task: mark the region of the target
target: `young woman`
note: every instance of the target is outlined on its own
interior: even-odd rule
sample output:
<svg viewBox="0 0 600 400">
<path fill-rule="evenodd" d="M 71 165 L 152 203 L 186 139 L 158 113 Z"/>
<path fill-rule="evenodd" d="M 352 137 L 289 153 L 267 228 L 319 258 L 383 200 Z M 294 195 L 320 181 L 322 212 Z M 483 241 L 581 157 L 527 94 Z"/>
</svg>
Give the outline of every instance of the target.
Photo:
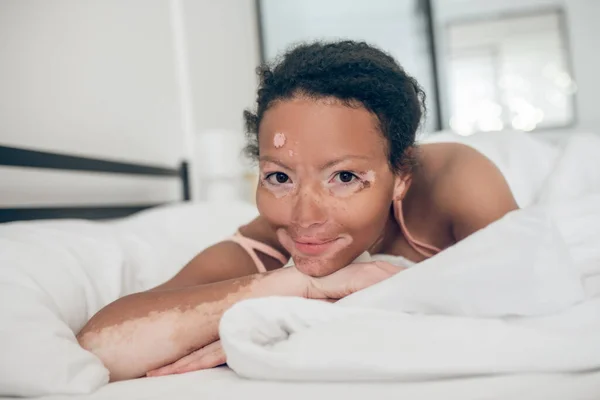
<svg viewBox="0 0 600 400">
<path fill-rule="evenodd" d="M 82 346 L 97 355 L 109 370 L 112 381 L 150 375 L 160 375 L 213 367 L 226 361 L 217 336 L 220 316 L 234 303 L 249 298 L 276 295 L 286 295 L 334 301 L 389 277 L 402 269 L 382 261 L 352 263 L 362 253 L 403 256 L 407 265 L 425 260 L 518 208 L 505 179 L 489 160 L 471 148 L 457 144 L 429 144 L 416 147 L 415 138 L 422 116 L 424 94 L 418 85 L 389 55 L 365 43 L 347 41 L 301 45 L 289 51 L 275 67 L 261 66 L 256 113 L 245 111 L 249 141 L 248 153 L 259 161 L 260 177 L 256 198 L 260 217 L 241 227 L 236 235 L 201 252 L 171 280 L 151 290 L 121 298 L 99 311 L 77 335 Z M 295 265 L 282 269 L 291 257 Z"/>
</svg>

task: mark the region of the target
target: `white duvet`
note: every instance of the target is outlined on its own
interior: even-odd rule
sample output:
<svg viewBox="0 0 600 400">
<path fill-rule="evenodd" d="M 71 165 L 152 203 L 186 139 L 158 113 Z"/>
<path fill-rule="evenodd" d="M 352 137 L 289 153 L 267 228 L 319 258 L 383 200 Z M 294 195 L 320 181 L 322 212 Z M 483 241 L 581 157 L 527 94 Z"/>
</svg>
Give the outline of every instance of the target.
<svg viewBox="0 0 600 400">
<path fill-rule="evenodd" d="M 500 398 L 517 398 L 516 394 L 530 393 L 530 398 L 565 398 L 564 393 L 593 394 L 600 390 L 599 358 L 599 333 L 600 253 L 600 137 L 592 135 L 575 135 L 557 146 L 541 142 L 528 135 L 505 133 L 468 138 L 469 144 L 487 154 L 502 170 L 523 210 L 511 215 L 451 249 L 380 284 L 333 305 L 298 299 L 269 298 L 242 302 L 226 313 L 220 328 L 232 371 L 225 369 L 106 385 L 109 374 L 98 359 L 78 346 L 74 335 L 99 308 L 125 294 L 147 289 L 169 278 L 197 252 L 232 233 L 236 227 L 257 215 L 253 207 L 241 204 L 189 204 L 164 207 L 115 222 L 59 221 L 6 224 L 0 226 L 0 395 L 35 396 L 91 393 L 89 399 L 140 398 L 230 398 L 245 395 L 266 398 L 299 398 L 328 396 L 393 398 L 397 396 L 491 398 L 484 390 L 491 390 Z M 273 380 L 304 380 L 312 383 L 295 384 Z M 360 384 L 316 382 L 359 380 Z M 534 397 L 530 390 L 537 387 L 544 396 Z M 436 140 L 457 140 L 453 137 L 438 136 Z M 270 382 L 240 379 L 241 375 Z"/>
</svg>

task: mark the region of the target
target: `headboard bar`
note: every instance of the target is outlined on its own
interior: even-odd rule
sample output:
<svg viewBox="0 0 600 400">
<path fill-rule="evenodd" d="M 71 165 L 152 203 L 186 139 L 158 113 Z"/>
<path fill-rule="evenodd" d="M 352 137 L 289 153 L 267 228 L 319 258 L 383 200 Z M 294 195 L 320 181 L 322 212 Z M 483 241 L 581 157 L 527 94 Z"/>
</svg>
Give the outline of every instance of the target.
<svg viewBox="0 0 600 400">
<path fill-rule="evenodd" d="M 41 151 L 4 146 L 0 146 L 0 166 L 5 166 L 91 172 L 106 174 L 118 174 L 139 175 L 157 177 L 178 177 L 182 184 L 182 200 L 187 201 L 191 199 L 189 166 L 187 161 L 182 161 L 177 168 L 172 168 L 143 164 L 138 164 Z M 25 220 L 69 218 L 86 219 L 98 219 L 121 218 L 145 209 L 161 205 L 161 203 L 131 205 L 127 204 L 76 206 L 20 207 L 0 208 L 0 222 L 5 222 Z"/>
<path fill-rule="evenodd" d="M 0 223 L 16 221 L 54 219 L 79 219 L 98 220 L 120 218 L 125 217 L 143 210 L 163 205 L 159 203 L 151 204 L 128 206 L 88 206 L 56 207 L 34 208 L 0 208 Z"/>
<path fill-rule="evenodd" d="M 176 168 L 169 168 L 139 164 L 128 163 L 76 156 L 3 146 L 0 146 L 0 165 L 36 168 L 83 171 L 109 173 L 116 173 L 142 175 L 167 176 L 180 176 L 180 170 Z"/>
</svg>

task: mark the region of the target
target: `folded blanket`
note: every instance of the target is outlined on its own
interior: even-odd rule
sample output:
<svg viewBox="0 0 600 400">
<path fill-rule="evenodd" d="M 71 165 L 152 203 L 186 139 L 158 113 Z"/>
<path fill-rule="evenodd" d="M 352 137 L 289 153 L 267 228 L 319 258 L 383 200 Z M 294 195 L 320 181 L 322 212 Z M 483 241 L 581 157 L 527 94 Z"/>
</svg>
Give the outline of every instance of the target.
<svg viewBox="0 0 600 400">
<path fill-rule="evenodd" d="M 536 206 L 514 212 L 436 256 L 404 271 L 387 280 L 332 304 L 297 298 L 265 298 L 244 301 L 231 308 L 221 319 L 220 334 L 230 367 L 242 376 L 256 379 L 348 381 L 363 380 L 417 380 L 485 374 L 532 372 L 569 372 L 600 368 L 600 297 L 585 291 L 585 280 L 600 276 L 600 195 L 592 195 L 567 203 Z"/>
</svg>

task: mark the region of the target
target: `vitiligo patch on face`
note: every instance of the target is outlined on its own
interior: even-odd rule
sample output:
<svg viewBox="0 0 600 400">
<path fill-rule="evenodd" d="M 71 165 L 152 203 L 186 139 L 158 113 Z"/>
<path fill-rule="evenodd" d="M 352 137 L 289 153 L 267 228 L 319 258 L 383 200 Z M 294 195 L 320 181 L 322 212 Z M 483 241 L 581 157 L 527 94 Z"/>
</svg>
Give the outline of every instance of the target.
<svg viewBox="0 0 600 400">
<path fill-rule="evenodd" d="M 294 155 L 294 151 L 290 149 L 289 151 L 288 149 L 288 153 L 290 157 L 293 157 Z"/>
<path fill-rule="evenodd" d="M 277 133 L 274 135 L 273 142 L 273 143 L 276 148 L 280 148 L 284 146 L 286 141 L 286 138 L 284 134 L 282 133 Z"/>
<path fill-rule="evenodd" d="M 363 190 L 371 187 L 375 181 L 375 171 L 371 170 L 361 173 L 360 182 L 355 185 L 341 186 L 337 185 L 329 188 L 329 192 L 334 196 L 342 198 L 348 197 L 354 194 Z"/>
<path fill-rule="evenodd" d="M 375 179 L 375 171 L 371 170 L 370 170 L 366 172 L 364 176 L 364 180 L 370 183 L 370 184 L 374 183 Z"/>
<path fill-rule="evenodd" d="M 363 176 L 362 189 L 370 188 L 373 184 L 375 181 L 375 173 L 373 170 L 369 170 Z"/>
<path fill-rule="evenodd" d="M 275 198 L 279 199 L 289 195 L 291 193 L 286 191 L 287 192 L 273 192 L 273 194 L 275 197 Z"/>
</svg>

